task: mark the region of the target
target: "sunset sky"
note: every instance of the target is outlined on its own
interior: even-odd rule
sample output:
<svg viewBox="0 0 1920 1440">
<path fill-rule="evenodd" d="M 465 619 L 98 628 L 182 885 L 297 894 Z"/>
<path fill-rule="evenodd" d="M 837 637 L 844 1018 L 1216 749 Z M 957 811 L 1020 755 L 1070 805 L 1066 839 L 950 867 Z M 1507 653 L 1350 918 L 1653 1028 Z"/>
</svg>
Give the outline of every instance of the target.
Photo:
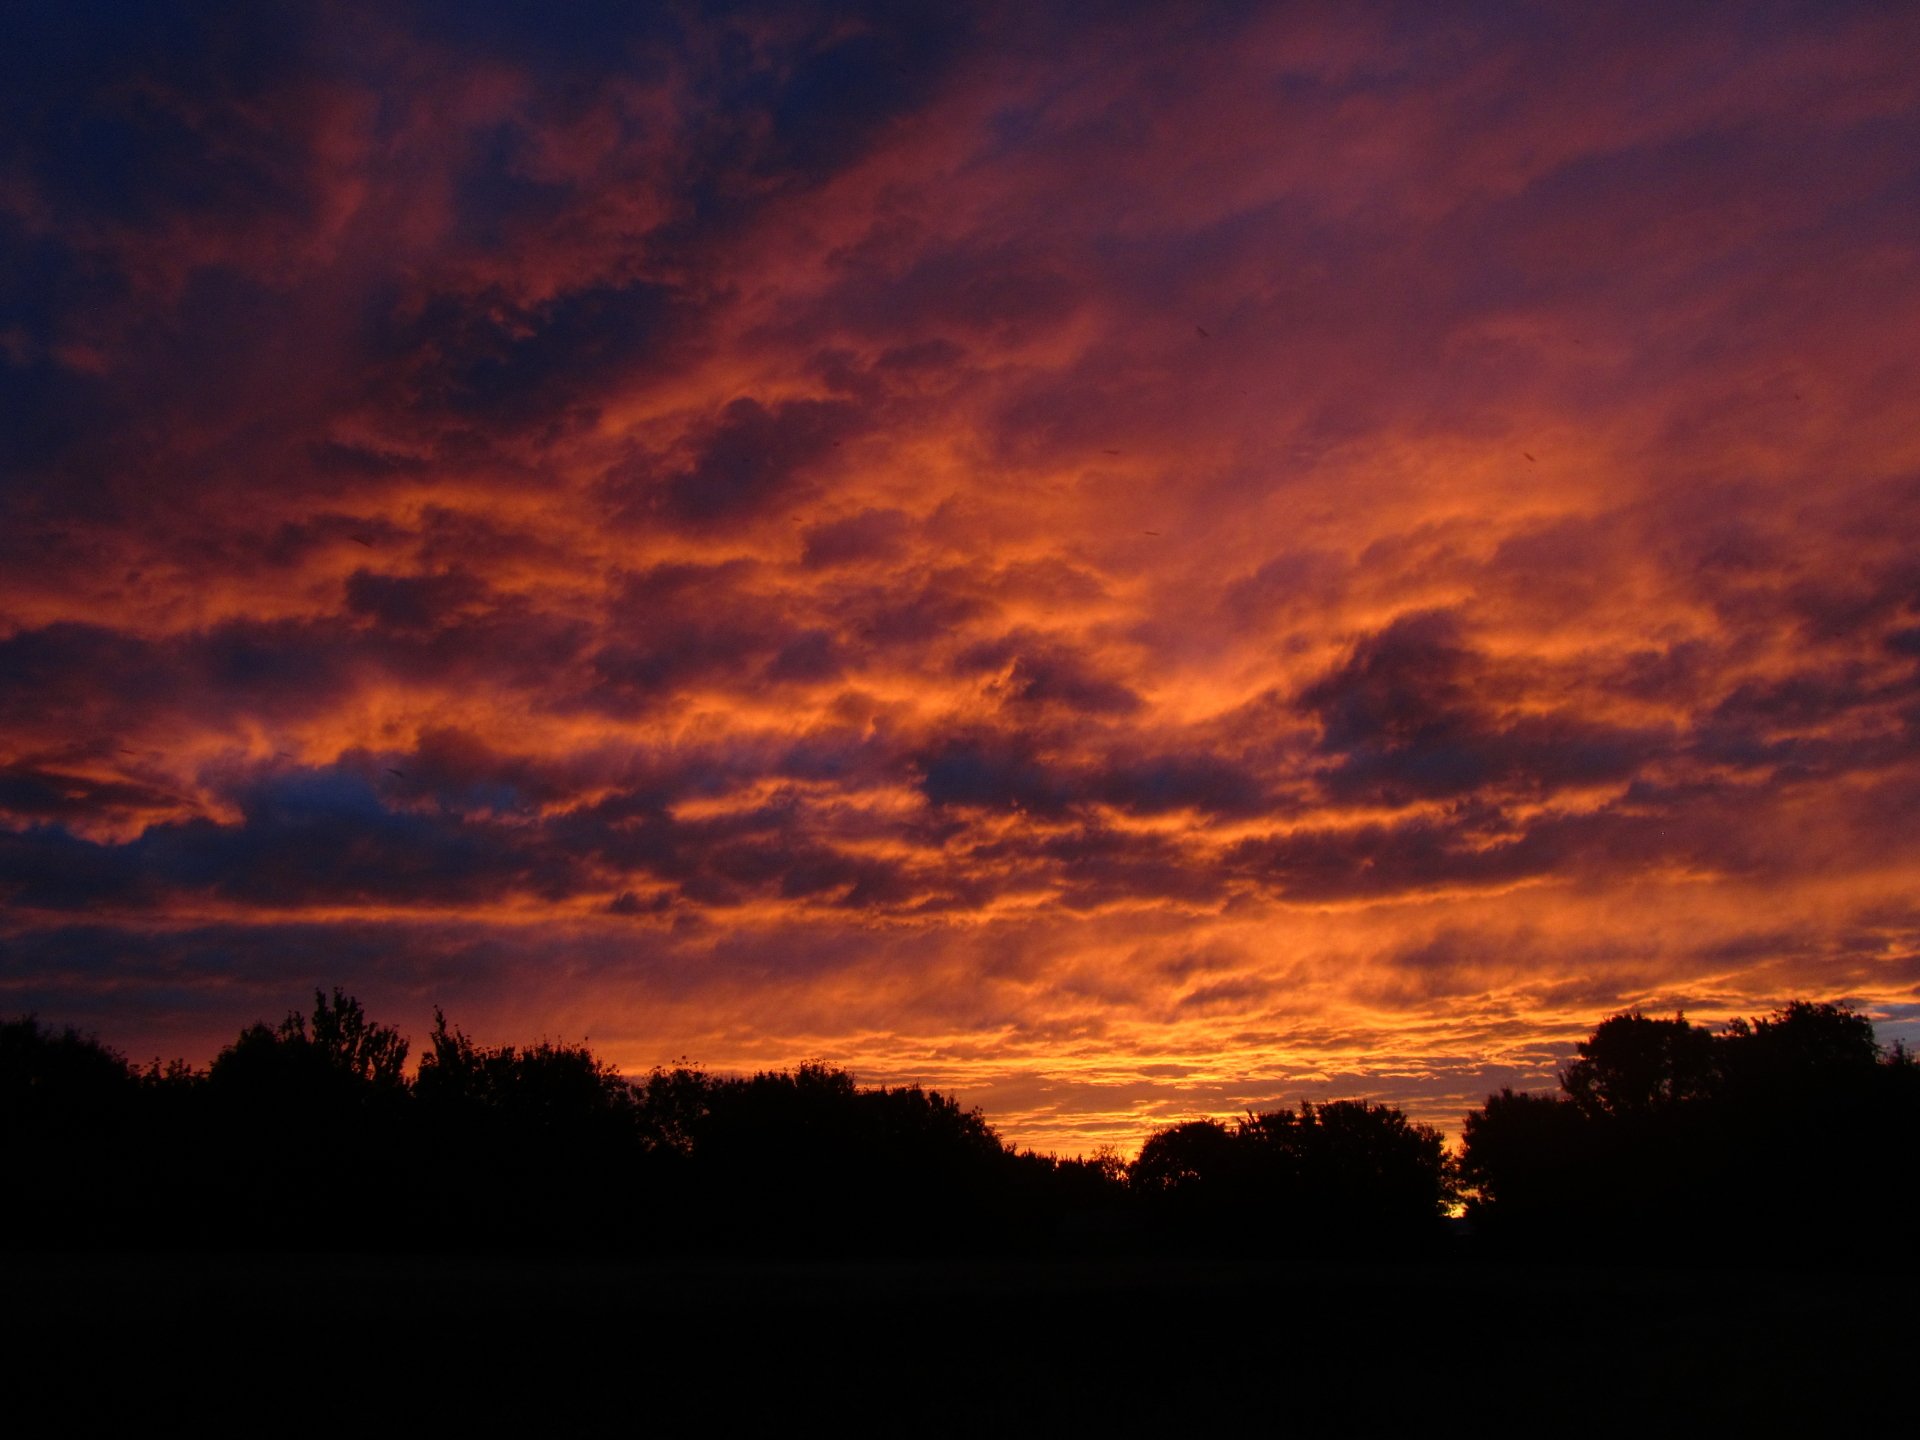
<svg viewBox="0 0 1920 1440">
<path fill-rule="evenodd" d="M 632 1074 L 680 1057 L 728 1072 L 826 1059 L 873 1083 L 926 1082 L 977 1106 L 1013 1142 L 1077 1154 L 1183 1118 L 1353 1095 L 1392 1102 L 1447 1130 L 1498 1085 L 1541 1088 L 1600 1017 L 1631 1005 L 1714 1023 L 1801 997 L 1855 1000 L 1889 1038 L 1920 1035 L 1920 17 L 1911 5 L 1195 5 L 47 4 L 0 18 L 0 1010 L 81 1026 L 129 1054 L 206 1060 L 240 1028 L 338 984 L 420 1042 L 435 1005 L 482 1043 L 581 1038 Z"/>
</svg>

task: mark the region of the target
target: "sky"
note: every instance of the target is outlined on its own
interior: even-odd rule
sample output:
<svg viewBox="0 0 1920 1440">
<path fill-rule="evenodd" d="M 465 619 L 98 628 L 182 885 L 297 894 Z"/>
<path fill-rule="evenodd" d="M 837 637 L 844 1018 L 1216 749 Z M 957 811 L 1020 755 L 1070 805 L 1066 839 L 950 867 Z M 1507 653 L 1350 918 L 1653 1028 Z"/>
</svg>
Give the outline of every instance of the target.
<svg viewBox="0 0 1920 1440">
<path fill-rule="evenodd" d="M 0 1010 L 81 1026 L 129 1054 L 206 1061 L 241 1028 L 338 985 L 419 1042 L 436 1007 L 483 1044 L 582 1039 L 633 1075 L 679 1060 L 735 1072 L 817 1060 L 957 1094 L 1017 1145 L 1130 1153 L 1155 1126 L 1311 1099 L 1371 1097 L 1450 1131 L 1493 1088 L 1544 1088 L 1598 1019 L 1631 1006 L 1715 1023 L 1803 997 L 1852 1000 L 1893 1036 L 1920 1036 L 1920 19 L 1911 5 L 847 4 L 31 3 L 8 9 L 0 52 Z"/>
</svg>

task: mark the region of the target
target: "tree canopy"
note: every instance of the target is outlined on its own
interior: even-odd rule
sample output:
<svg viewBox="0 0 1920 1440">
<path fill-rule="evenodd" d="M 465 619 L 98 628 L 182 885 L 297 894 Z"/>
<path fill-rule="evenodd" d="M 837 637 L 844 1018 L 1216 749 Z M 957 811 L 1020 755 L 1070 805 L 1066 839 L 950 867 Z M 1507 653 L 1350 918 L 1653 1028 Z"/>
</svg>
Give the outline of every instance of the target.
<svg viewBox="0 0 1920 1440">
<path fill-rule="evenodd" d="M 1229 1126 L 1213 1120 L 1191 1121 L 1162 1129 L 1149 1137 L 1128 1173 L 1131 1184 L 1155 1210 L 1162 1224 L 1201 1240 L 1236 1233 L 1248 1225 L 1289 1224 L 1329 1238 L 1365 1235 L 1380 1243 L 1430 1233 L 1451 1202 L 1454 1191 L 1453 1169 L 1438 1130 L 1411 1122 L 1398 1109 L 1362 1100 L 1340 1100 L 1248 1115 Z"/>
<path fill-rule="evenodd" d="M 1500 1092 L 1465 1118 L 1461 1170 L 1473 1215 L 1490 1234 L 1565 1247 L 1771 1243 L 1780 1234 L 1812 1228 L 1886 1234 L 1911 1201 L 1920 1136 L 1920 1086 L 1905 1048 L 1882 1051 L 1868 1019 L 1844 1003 L 1796 1000 L 1767 1016 L 1732 1020 L 1717 1034 L 1677 1016 L 1661 1020 L 1630 1011 L 1603 1020 L 1562 1073 L 1559 1095 Z"/>
</svg>

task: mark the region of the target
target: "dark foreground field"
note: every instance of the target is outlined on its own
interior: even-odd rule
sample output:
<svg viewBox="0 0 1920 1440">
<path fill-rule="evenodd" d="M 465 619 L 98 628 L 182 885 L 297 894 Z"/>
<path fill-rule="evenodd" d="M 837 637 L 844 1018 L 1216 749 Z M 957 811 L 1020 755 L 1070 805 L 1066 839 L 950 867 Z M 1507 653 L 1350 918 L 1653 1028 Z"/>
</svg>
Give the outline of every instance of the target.
<svg viewBox="0 0 1920 1440">
<path fill-rule="evenodd" d="M 361 1434 L 425 1428 L 551 1434 L 602 1421 L 632 1431 L 761 1432 L 803 1418 L 858 1432 L 1172 1431 L 1253 1425 L 1270 1433 L 1373 1434 L 1418 1427 L 1445 1433 L 1727 1432 L 1750 1423 L 1817 1434 L 1864 1423 L 1911 1422 L 1915 1322 L 1910 1284 L 1855 1269 L 1517 1267 L 1467 1260 L 1388 1266 L 1138 1258 L 1042 1262 L 781 1263 L 392 1256 L 82 1255 L 9 1257 L 5 1365 L 11 1412 L 72 1433 L 228 1420 L 273 1431 L 343 1426 Z"/>
</svg>

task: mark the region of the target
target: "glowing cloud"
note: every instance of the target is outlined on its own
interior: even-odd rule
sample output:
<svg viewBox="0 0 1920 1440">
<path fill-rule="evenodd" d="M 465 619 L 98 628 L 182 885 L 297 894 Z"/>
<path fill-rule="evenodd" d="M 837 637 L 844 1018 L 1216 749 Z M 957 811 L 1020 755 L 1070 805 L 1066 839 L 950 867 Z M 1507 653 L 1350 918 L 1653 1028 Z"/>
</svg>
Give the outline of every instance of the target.
<svg viewBox="0 0 1920 1440">
<path fill-rule="evenodd" d="M 420 4 L 29 18 L 0 70 L 0 998 L 144 1052 L 208 1054 L 240 1025 L 338 983 L 403 1025 L 439 1004 L 482 1041 L 583 1033 L 619 1064 L 783 1065 L 810 1056 L 957 1090 L 1020 1141 L 1080 1151 L 1173 1118 L 1330 1094 L 1384 1097 L 1448 1128 L 1494 1084 L 1539 1084 L 1601 1014 L 1634 1003 L 1718 1019 L 1800 994 L 1859 999 L 1897 1031 L 1920 1013 L 1920 361 L 1920 97 L 1910 76 L 1920 20 L 1873 5 L 1751 16 L 1361 7 L 1112 12 L 1024 6 L 936 24 L 885 7 L 564 7 Z"/>
</svg>

